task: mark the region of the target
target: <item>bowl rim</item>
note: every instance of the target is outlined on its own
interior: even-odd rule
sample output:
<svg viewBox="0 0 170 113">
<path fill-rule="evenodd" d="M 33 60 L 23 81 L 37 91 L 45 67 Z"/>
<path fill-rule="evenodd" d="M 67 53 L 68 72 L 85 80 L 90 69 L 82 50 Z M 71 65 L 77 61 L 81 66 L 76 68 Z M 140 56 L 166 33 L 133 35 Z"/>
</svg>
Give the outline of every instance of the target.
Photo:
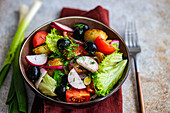
<svg viewBox="0 0 170 113">
<path fill-rule="evenodd" d="M 109 97 L 113 94 L 120 88 L 127 78 L 128 74 L 129 74 L 130 66 L 130 62 L 129 51 L 125 43 L 119 34 L 114 30 L 110 27 L 97 20 L 92 19 L 87 17 L 77 16 L 71 16 L 67 17 L 64 17 L 60 18 L 47 22 L 46 23 L 41 25 L 34 30 L 29 34 L 24 42 L 20 51 L 19 62 L 19 64 L 20 70 L 24 79 L 30 88 L 33 89 L 34 93 L 38 94 L 38 95 L 46 100 L 49 100 L 58 104 L 68 105 L 71 106 L 76 106 L 74 107 L 78 106 L 91 104 L 96 103 L 100 101 L 102 101 Z M 74 18 L 89 20 L 97 23 L 100 24 L 113 32 L 117 35 L 123 44 L 125 48 L 127 51 L 127 60 L 128 58 L 127 68 L 128 68 L 125 76 L 119 85 L 115 88 L 108 94 L 105 96 L 88 102 L 82 103 L 70 103 L 62 101 L 60 101 L 53 99 L 50 97 L 49 97 L 42 93 L 37 89 L 31 86 L 31 85 L 24 75 L 24 74 L 21 68 L 21 54 L 25 45 L 27 41 L 35 32 L 41 28 L 47 26 L 45 25 L 49 25 L 52 21 L 53 22 L 65 19 L 74 19 Z"/>
</svg>

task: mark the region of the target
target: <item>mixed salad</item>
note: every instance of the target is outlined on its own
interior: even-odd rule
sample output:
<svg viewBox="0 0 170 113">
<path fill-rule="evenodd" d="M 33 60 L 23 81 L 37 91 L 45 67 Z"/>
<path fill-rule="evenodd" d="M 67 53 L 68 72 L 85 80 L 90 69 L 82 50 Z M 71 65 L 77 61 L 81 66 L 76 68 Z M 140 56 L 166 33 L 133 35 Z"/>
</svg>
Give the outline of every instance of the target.
<svg viewBox="0 0 170 113">
<path fill-rule="evenodd" d="M 119 52 L 119 40 L 107 40 L 108 36 L 104 31 L 97 29 L 90 29 L 88 25 L 83 23 L 77 24 L 73 26 L 73 29 L 65 25 L 55 22 L 51 22 L 51 32 L 44 31 L 40 31 L 36 33 L 33 39 L 33 50 L 34 55 L 30 55 L 26 56 L 26 60 L 28 61 L 29 65 L 26 70 L 26 74 L 29 80 L 33 82 L 36 88 L 44 94 L 53 98 L 58 98 L 63 101 L 66 101 L 70 103 L 78 103 L 87 102 L 94 99 L 98 97 L 105 96 L 110 93 L 114 86 L 121 77 L 127 63 L 127 59 L 122 59 L 122 53 Z"/>
</svg>

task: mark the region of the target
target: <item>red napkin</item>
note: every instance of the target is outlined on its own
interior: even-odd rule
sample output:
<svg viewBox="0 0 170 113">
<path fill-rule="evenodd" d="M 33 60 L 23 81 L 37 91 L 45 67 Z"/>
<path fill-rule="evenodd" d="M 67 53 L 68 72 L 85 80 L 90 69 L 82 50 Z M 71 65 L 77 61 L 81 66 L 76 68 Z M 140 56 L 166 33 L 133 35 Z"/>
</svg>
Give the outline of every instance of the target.
<svg viewBox="0 0 170 113">
<path fill-rule="evenodd" d="M 87 108 L 79 109 L 81 108 L 67 109 L 65 108 L 60 106 L 57 104 L 50 101 L 46 101 L 41 99 L 40 97 L 36 96 L 32 107 L 32 113 L 61 113 L 65 112 L 74 113 L 122 113 L 122 92 L 121 87 L 118 91 L 108 98 L 94 105 Z M 61 12 L 60 17 L 73 16 L 83 16 L 95 19 L 109 26 L 109 14 L 108 10 L 105 9 L 100 6 L 99 6 L 94 9 L 89 11 L 85 11 L 77 9 L 67 8 L 63 8 Z"/>
</svg>

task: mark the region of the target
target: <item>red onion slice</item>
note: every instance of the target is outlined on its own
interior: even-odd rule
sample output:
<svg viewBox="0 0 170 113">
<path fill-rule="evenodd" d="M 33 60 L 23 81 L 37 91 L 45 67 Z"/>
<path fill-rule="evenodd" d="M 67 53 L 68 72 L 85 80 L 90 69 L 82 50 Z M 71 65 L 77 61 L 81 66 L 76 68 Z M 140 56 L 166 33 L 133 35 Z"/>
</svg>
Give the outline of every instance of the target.
<svg viewBox="0 0 170 113">
<path fill-rule="evenodd" d="M 43 68 L 54 69 L 66 69 L 66 67 L 62 66 L 43 66 Z"/>
</svg>

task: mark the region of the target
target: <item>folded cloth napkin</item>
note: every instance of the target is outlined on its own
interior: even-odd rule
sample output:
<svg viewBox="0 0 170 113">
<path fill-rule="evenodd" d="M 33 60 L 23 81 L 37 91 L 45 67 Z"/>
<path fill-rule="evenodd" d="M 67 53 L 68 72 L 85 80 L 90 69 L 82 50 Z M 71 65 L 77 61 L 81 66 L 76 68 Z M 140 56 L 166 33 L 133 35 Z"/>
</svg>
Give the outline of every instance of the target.
<svg viewBox="0 0 170 113">
<path fill-rule="evenodd" d="M 31 112 L 34 113 L 68 113 L 66 112 L 73 113 L 122 113 L 122 92 L 121 87 L 118 91 L 108 98 L 92 106 L 85 108 L 79 109 L 81 108 L 67 109 L 65 108 L 60 106 L 57 104 L 50 101 L 46 101 L 41 99 L 41 98 L 37 96 L 35 97 Z M 109 26 L 109 14 L 108 10 L 105 9 L 100 6 L 99 6 L 94 9 L 89 11 L 85 11 L 77 9 L 67 8 L 63 8 L 61 12 L 60 17 L 73 16 L 82 16 L 92 18 L 97 20 Z"/>
</svg>

